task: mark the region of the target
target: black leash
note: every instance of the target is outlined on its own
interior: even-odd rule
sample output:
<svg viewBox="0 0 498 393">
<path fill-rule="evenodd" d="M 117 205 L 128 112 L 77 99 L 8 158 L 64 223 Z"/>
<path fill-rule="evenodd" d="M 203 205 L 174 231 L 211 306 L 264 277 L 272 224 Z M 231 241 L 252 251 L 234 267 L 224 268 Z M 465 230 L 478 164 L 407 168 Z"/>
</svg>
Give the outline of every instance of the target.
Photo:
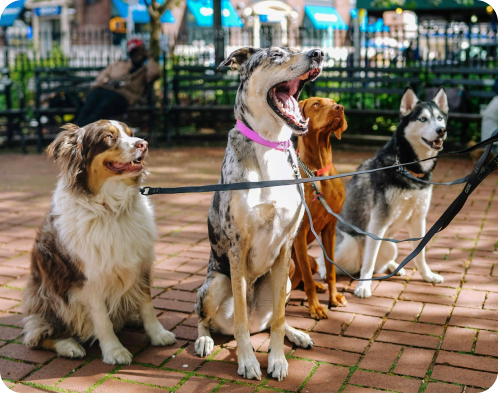
<svg viewBox="0 0 498 393">
<path fill-rule="evenodd" d="M 387 241 L 395 243 L 400 243 L 410 241 L 417 241 L 423 238 L 413 238 L 401 240 L 392 239 L 388 238 L 381 238 L 374 234 L 364 231 L 358 227 L 348 222 L 341 216 L 333 211 L 328 204 L 314 181 L 310 183 L 314 190 L 316 198 L 319 200 L 329 214 L 333 215 L 339 221 L 346 226 L 354 230 L 356 233 L 370 237 L 375 240 L 380 241 Z M 309 178 L 313 177 L 313 173 L 304 163 L 297 155 L 297 160 L 299 164 L 303 170 Z"/>
<path fill-rule="evenodd" d="M 295 179 L 291 180 L 285 180 L 254 182 L 247 182 L 191 187 L 161 188 L 144 187 L 139 190 L 144 195 L 188 193 L 253 189 L 297 184 L 300 196 L 308 216 L 311 230 L 321 248 L 326 259 L 353 280 L 364 281 L 383 280 L 394 276 L 409 262 L 419 254 L 436 234 L 447 227 L 463 207 L 469 196 L 488 175 L 498 169 L 498 155 L 485 166 L 484 164 L 489 156 L 494 142 L 498 141 L 498 128 L 490 138 L 469 148 L 454 152 L 446 153 L 435 157 L 409 163 L 397 164 L 392 166 L 338 175 L 302 179 L 297 164 L 297 158 L 293 149 L 287 149 L 288 159 L 294 173 Z M 355 278 L 329 258 L 319 237 L 314 228 L 311 213 L 306 203 L 305 198 L 303 183 L 310 183 L 355 175 L 375 172 L 388 169 L 397 168 L 434 159 L 438 157 L 468 153 L 482 147 L 486 145 L 486 150 L 478 161 L 471 174 L 448 184 L 462 184 L 464 178 L 467 184 L 459 195 L 447 209 L 440 218 L 421 239 L 408 239 L 403 241 L 414 241 L 421 240 L 416 249 L 405 258 L 391 274 L 381 277 L 374 277 L 367 279 Z M 371 237 L 376 235 L 367 233 L 356 227 L 342 220 L 340 216 L 335 214 L 329 207 L 332 214 L 347 225 L 363 234 Z M 399 240 L 378 238 L 375 240 L 385 240 L 399 243 Z M 416 178 L 407 173 L 416 180 L 422 180 Z"/>
<path fill-rule="evenodd" d="M 488 175 L 498 169 L 498 155 L 483 168 L 484 164 L 491 152 L 493 143 L 486 143 L 487 147 L 484 153 L 478 161 L 473 171 L 469 176 L 466 187 L 463 190 L 435 224 L 431 228 L 421 240 L 417 247 L 401 262 L 395 270 L 386 276 L 378 277 L 374 277 L 366 279 L 356 278 L 351 275 L 329 258 L 321 241 L 313 226 L 312 216 L 305 200 L 304 188 L 300 182 L 298 185 L 299 192 L 310 222 L 310 228 L 322 250 L 325 259 L 334 265 L 347 276 L 356 281 L 367 281 L 382 280 L 390 278 L 396 275 L 399 271 L 422 251 L 430 240 L 440 231 L 446 228 L 463 207 L 469 196 Z M 291 162 L 296 178 L 300 177 L 298 166 Z M 484 142 L 493 141 L 494 137 L 498 137 L 498 129 L 494 132 L 492 137 Z M 293 152 L 289 151 L 289 160 L 293 160 Z M 389 241 L 393 240 L 385 239 Z M 351 226 L 351 224 L 346 225 Z"/>
<path fill-rule="evenodd" d="M 249 189 L 262 188 L 300 184 L 323 180 L 328 180 L 345 177 L 353 176 L 357 174 L 363 174 L 376 172 L 388 169 L 395 169 L 405 165 L 410 165 L 434 159 L 440 157 L 452 155 L 465 154 L 498 141 L 498 134 L 494 133 L 490 138 L 469 148 L 454 152 L 450 152 L 434 157 L 412 162 L 400 164 L 396 164 L 391 166 L 361 171 L 322 177 L 316 177 L 301 179 L 278 180 L 254 182 L 245 182 L 225 184 L 217 184 L 202 186 L 175 187 L 171 188 L 151 187 L 143 187 L 139 189 L 142 195 L 168 194 L 193 193 L 220 191 L 245 190 Z"/>
</svg>

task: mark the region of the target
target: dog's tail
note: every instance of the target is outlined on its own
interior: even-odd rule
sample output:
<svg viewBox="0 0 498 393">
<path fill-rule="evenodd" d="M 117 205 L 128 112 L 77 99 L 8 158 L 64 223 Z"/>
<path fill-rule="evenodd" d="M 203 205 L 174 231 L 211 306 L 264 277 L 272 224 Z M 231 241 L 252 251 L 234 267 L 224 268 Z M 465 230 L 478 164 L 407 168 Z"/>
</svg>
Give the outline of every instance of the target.
<svg viewBox="0 0 498 393">
<path fill-rule="evenodd" d="M 316 257 L 316 259 L 318 266 L 318 273 L 323 280 L 325 280 L 326 276 L 326 272 L 325 259 L 322 251 L 317 259 Z"/>
</svg>

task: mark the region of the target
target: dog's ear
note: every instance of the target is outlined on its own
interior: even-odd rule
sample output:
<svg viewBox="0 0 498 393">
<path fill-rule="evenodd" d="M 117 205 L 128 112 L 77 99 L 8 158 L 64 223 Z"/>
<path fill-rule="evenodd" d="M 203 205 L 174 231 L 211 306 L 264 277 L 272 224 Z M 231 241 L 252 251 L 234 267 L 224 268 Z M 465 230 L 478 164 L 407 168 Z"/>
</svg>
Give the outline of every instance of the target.
<svg viewBox="0 0 498 393">
<path fill-rule="evenodd" d="M 408 115 L 414 108 L 418 102 L 419 100 L 414 91 L 409 87 L 407 87 L 401 101 L 400 110 L 401 115 L 404 116 Z"/>
<path fill-rule="evenodd" d="M 448 114 L 449 110 L 448 100 L 445 91 L 444 87 L 441 87 L 435 96 L 432 101 L 446 114 Z"/>
<path fill-rule="evenodd" d="M 83 153 L 83 140 L 84 130 L 73 124 L 67 124 L 62 127 L 63 131 L 58 134 L 53 142 L 47 147 L 47 156 L 54 159 L 61 171 L 61 176 L 65 181 L 66 187 L 70 188 L 75 184 L 77 176 L 85 169 L 85 157 Z"/>
<path fill-rule="evenodd" d="M 245 47 L 237 50 L 231 53 L 228 58 L 221 63 L 217 68 L 218 69 L 225 67 L 229 67 L 233 70 L 238 70 L 242 65 L 244 63 L 255 53 L 260 50 L 255 48 L 249 47 Z"/>
<path fill-rule="evenodd" d="M 341 140 L 342 138 L 342 133 L 346 131 L 348 126 L 348 124 L 346 119 L 344 116 L 344 120 L 341 128 L 335 131 L 334 130 L 334 134 L 338 140 Z"/>
</svg>

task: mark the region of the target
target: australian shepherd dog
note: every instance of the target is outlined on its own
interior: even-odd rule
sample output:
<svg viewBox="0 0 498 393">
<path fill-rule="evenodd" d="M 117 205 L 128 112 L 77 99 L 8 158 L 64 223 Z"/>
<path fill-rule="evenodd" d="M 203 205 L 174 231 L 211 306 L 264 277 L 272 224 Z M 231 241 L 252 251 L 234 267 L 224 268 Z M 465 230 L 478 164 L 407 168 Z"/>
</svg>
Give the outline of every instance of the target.
<svg viewBox="0 0 498 393">
<path fill-rule="evenodd" d="M 104 362 L 111 364 L 130 364 L 133 356 L 121 343 L 115 333 L 129 320 L 140 320 L 153 345 L 168 345 L 175 342 L 175 335 L 164 329 L 156 317 L 150 294 L 150 279 L 154 256 L 155 228 L 152 209 L 146 197 L 140 195 L 139 188 L 145 173 L 143 163 L 149 146 L 146 141 L 135 137 L 126 125 L 118 121 L 101 120 L 81 128 L 68 124 L 48 148 L 48 155 L 59 165 L 61 172 L 48 214 L 38 233 L 32 252 L 31 275 L 24 296 L 25 328 L 24 342 L 29 346 L 53 350 L 60 356 L 74 358 L 86 356 L 81 343 L 99 340 Z"/>
</svg>

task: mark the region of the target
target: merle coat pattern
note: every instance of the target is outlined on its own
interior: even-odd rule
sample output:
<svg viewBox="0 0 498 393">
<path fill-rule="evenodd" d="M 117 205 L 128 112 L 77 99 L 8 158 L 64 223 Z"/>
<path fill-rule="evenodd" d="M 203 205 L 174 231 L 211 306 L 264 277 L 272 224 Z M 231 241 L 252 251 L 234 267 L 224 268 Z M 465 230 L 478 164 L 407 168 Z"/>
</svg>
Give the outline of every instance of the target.
<svg viewBox="0 0 498 393">
<path fill-rule="evenodd" d="M 195 344 L 197 355 L 206 356 L 212 352 L 214 344 L 209 331 L 235 335 L 238 347 L 238 373 L 244 377 L 261 379 L 261 371 L 250 341 L 250 333 L 258 332 L 271 327 L 271 351 L 269 356 L 268 373 L 279 380 L 287 375 L 288 367 L 283 348 L 284 335 L 297 345 L 308 348 L 314 345 L 308 335 L 285 324 L 285 302 L 290 290 L 288 272 L 292 242 L 302 219 L 303 211 L 298 191 L 295 186 L 214 193 L 208 219 L 208 227 L 211 251 L 206 281 L 199 290 L 195 310 L 199 317 L 199 337 Z M 306 80 L 314 79 L 320 71 L 323 55 L 321 51 L 315 50 L 306 54 L 287 48 L 271 48 L 263 49 L 243 48 L 233 53 L 223 64 L 238 70 L 241 76 L 235 107 L 235 117 L 269 141 L 286 141 L 292 135 L 306 132 L 307 124 L 300 114 L 297 104 L 299 93 Z M 235 126 L 229 133 L 227 146 L 221 170 L 220 184 L 294 178 L 285 152 L 260 145 L 247 138 Z M 275 97 L 286 97 L 283 110 Z"/>
<path fill-rule="evenodd" d="M 411 237 L 422 237 L 426 232 L 426 220 L 432 193 L 432 186 L 413 180 L 394 169 L 353 176 L 346 188 L 346 199 L 341 214 L 344 219 L 364 230 L 375 234 L 380 237 L 393 237 L 406 223 Z M 393 137 L 373 158 L 366 161 L 359 167 L 358 171 L 378 168 L 393 165 L 397 158 L 404 163 L 436 156 L 441 149 L 446 138 L 446 127 L 448 116 L 448 104 L 444 89 L 439 90 L 433 101 L 421 103 L 411 89 L 407 89 L 402 99 L 400 110 L 400 123 Z M 338 223 L 335 254 L 337 263 L 350 274 L 360 273 L 361 278 L 371 278 L 374 271 L 395 270 L 398 266 L 395 262 L 397 255 L 397 246 L 393 243 L 376 241 L 368 237 L 358 234 L 345 225 Z M 443 282 L 443 277 L 431 271 L 426 262 L 424 249 L 415 259 L 415 264 L 425 281 L 437 283 Z M 414 176 L 431 182 L 436 160 L 430 160 L 420 164 L 407 165 L 406 167 Z M 358 283 L 354 293 L 360 297 L 371 297 L 371 281 L 363 281 Z M 412 242 L 413 249 L 417 246 L 417 242 Z M 324 265 L 322 256 L 318 263 Z M 405 275 L 404 268 L 398 274 Z"/>
</svg>

